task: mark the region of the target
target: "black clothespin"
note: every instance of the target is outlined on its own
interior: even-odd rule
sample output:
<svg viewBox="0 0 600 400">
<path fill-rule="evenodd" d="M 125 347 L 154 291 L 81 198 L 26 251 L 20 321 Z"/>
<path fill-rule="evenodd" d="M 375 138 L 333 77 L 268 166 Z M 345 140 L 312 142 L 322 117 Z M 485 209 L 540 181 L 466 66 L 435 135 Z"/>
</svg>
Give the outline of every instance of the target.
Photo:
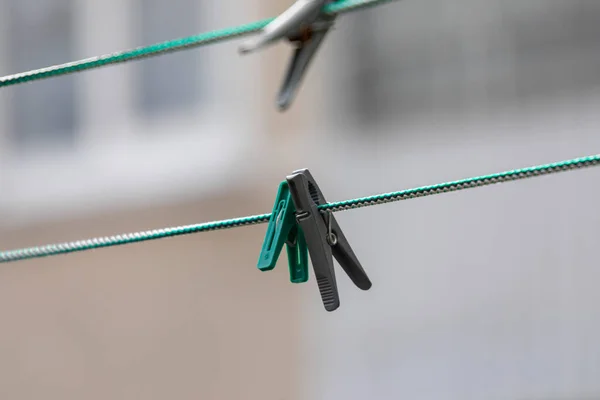
<svg viewBox="0 0 600 400">
<path fill-rule="evenodd" d="M 297 221 L 304 234 L 317 282 L 324 306 L 327 311 L 333 311 L 338 308 L 340 304 L 332 256 L 336 258 L 340 265 L 356 285 L 363 290 L 369 290 L 372 285 L 331 211 L 323 213 L 318 209 L 319 205 L 328 204 L 315 180 L 307 169 L 296 170 L 286 178 L 295 207 Z"/>
<path fill-rule="evenodd" d="M 313 57 L 329 30 L 333 26 L 336 15 L 325 15 L 322 10 L 325 5 L 340 0 L 298 0 L 289 8 L 265 27 L 257 37 L 243 44 L 239 49 L 242 54 L 251 52 L 284 38 L 297 45 L 289 65 L 288 70 L 278 96 L 277 105 L 281 111 L 286 110 L 290 105 L 302 80 L 304 74 Z"/>
</svg>

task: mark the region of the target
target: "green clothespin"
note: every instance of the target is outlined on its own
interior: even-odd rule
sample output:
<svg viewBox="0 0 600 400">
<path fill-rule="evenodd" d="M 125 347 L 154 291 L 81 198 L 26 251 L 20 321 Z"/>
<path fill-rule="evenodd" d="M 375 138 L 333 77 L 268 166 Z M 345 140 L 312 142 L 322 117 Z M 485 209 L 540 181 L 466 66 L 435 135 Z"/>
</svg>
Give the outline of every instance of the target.
<svg viewBox="0 0 600 400">
<path fill-rule="evenodd" d="M 303 232 L 296 221 L 295 214 L 295 208 L 287 182 L 283 181 L 279 186 L 277 195 L 258 262 L 258 268 L 262 271 L 268 271 L 273 269 L 281 252 L 284 243 L 286 243 L 290 276 L 291 283 L 302 283 L 308 281 L 308 250 Z"/>
</svg>

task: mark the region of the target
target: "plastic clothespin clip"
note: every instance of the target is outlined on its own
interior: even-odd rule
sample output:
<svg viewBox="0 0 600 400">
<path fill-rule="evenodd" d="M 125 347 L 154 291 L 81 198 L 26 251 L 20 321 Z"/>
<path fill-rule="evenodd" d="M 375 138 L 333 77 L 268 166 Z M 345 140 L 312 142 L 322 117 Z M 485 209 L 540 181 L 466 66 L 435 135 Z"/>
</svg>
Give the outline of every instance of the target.
<svg viewBox="0 0 600 400">
<path fill-rule="evenodd" d="M 298 0 L 289 8 L 265 27 L 258 36 L 244 43 L 239 49 L 242 54 L 251 52 L 286 37 L 291 43 L 296 43 L 296 47 L 278 96 L 277 103 L 280 110 L 284 111 L 290 106 L 300 85 L 305 72 L 313 57 L 329 30 L 333 26 L 336 16 L 327 15 L 322 12 L 324 6 L 339 0 Z"/>
<path fill-rule="evenodd" d="M 262 271 L 268 271 L 274 269 L 284 244 L 286 244 L 288 259 L 290 278 L 291 283 L 302 283 L 308 281 L 308 251 L 303 233 L 296 222 L 294 205 L 287 182 L 283 181 L 279 186 L 277 195 L 271 216 L 269 222 L 265 239 L 261 251 L 258 262 L 258 269 Z"/>
<path fill-rule="evenodd" d="M 333 311 L 337 309 L 340 303 L 332 257 L 333 255 L 356 286 L 363 290 L 371 289 L 372 284 L 357 258 L 335 218 L 331 212 L 322 213 L 317 206 L 328 203 L 315 180 L 307 169 L 295 171 L 286 178 L 296 210 L 296 219 L 304 234 L 321 296 L 326 311 Z"/>
</svg>

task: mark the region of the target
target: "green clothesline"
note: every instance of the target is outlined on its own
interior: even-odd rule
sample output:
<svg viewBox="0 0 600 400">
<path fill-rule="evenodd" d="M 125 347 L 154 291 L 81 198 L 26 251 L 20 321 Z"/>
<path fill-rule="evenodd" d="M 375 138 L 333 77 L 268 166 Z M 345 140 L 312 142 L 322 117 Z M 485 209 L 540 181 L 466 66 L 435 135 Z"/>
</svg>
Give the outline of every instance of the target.
<svg viewBox="0 0 600 400">
<path fill-rule="evenodd" d="M 188 37 L 163 42 L 130 50 L 122 51 L 67 63 L 10 75 L 0 78 L 0 87 L 3 87 L 70 74 L 113 64 L 117 64 L 172 52 L 198 47 L 248 35 L 257 32 L 275 18 L 270 18 L 234 27 L 211 31 Z M 392 2 L 398 0 L 340 0 L 324 7 L 324 12 L 331 15 L 347 13 L 353 11 Z"/>
<path fill-rule="evenodd" d="M 517 180 L 600 165 L 600 154 L 590 156 L 526 168 L 508 171 L 411 189 L 326 204 L 319 207 L 323 211 L 328 210 L 334 212 L 352 209 L 444 193 Z M 240 227 L 268 222 L 271 213 L 225 220 L 125 234 L 29 248 L 0 252 L 0 263 L 57 255 L 158 239 L 195 233 Z"/>
</svg>

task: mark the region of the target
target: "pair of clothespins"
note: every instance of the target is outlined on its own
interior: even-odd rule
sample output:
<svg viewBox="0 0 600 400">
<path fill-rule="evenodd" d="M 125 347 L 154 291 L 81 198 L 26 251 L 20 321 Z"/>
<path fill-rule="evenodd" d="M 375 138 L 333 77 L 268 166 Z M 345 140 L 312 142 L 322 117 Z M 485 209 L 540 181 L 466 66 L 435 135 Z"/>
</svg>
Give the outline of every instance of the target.
<svg viewBox="0 0 600 400">
<path fill-rule="evenodd" d="M 265 27 L 258 36 L 244 43 L 240 48 L 241 54 L 248 53 L 273 43 L 278 40 L 285 38 L 297 45 L 295 50 L 279 93 L 277 103 L 280 110 L 284 111 L 289 107 L 301 83 L 304 74 L 309 65 L 311 60 L 331 27 L 333 26 L 336 16 L 327 15 L 323 13 L 323 9 L 327 4 L 339 1 L 340 0 L 298 0 L 289 8 Z"/>
<path fill-rule="evenodd" d="M 317 206 L 328 203 L 315 180 L 307 169 L 295 171 L 280 184 L 258 263 L 258 268 L 263 271 L 273 270 L 285 243 L 287 248 L 290 279 L 292 283 L 302 283 L 308 281 L 308 254 L 309 252 L 318 286 L 324 306 L 327 311 L 334 311 L 340 304 L 332 256 L 336 258 L 344 270 L 355 284 L 362 290 L 368 290 L 372 285 L 335 218 L 331 212 L 322 213 Z"/>
</svg>

